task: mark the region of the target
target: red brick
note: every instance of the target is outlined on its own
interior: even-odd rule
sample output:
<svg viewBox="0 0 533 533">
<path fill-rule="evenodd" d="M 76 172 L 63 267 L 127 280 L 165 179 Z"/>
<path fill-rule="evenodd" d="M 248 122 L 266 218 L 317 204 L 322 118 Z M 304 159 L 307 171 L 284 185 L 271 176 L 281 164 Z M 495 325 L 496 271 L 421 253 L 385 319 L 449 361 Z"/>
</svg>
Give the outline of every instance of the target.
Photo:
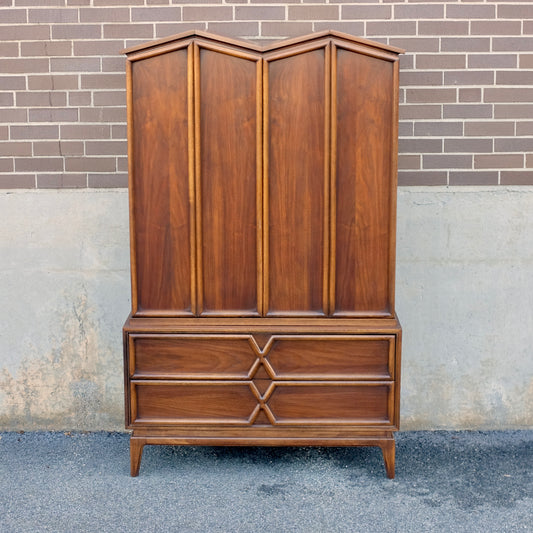
<svg viewBox="0 0 533 533">
<path fill-rule="evenodd" d="M 54 106 L 66 106 L 66 93 L 57 91 L 29 91 L 27 92 L 17 92 L 16 95 L 17 106 L 24 107 L 36 107 L 43 106 L 47 107 Z"/>
<path fill-rule="evenodd" d="M 26 158 L 15 158 L 15 168 L 17 172 L 25 172 L 32 171 L 36 172 L 43 171 L 63 171 L 63 158 L 59 157 L 28 157 Z"/>
<path fill-rule="evenodd" d="M 75 157 L 71 158 L 65 158 L 65 171 L 83 172 L 87 171 L 98 172 L 114 172 L 116 169 L 116 163 L 115 158 L 111 157 Z"/>
<path fill-rule="evenodd" d="M 492 105 L 475 104 L 458 104 L 456 105 L 448 104 L 443 106 L 443 118 L 447 119 L 450 118 L 491 118 L 493 114 Z"/>
<path fill-rule="evenodd" d="M 494 21 L 471 21 L 471 35 L 521 35 L 521 21 L 512 21 L 496 20 Z"/>
<path fill-rule="evenodd" d="M 407 153 L 442 153 L 442 139 L 429 139 L 425 138 L 409 139 L 402 138 L 404 139 L 399 139 L 399 152 L 404 154 Z"/>
<path fill-rule="evenodd" d="M 13 8 L 9 9 L 0 9 L 0 24 L 9 23 L 27 23 L 27 10 L 23 9 L 18 9 Z"/>
<path fill-rule="evenodd" d="M 523 168 L 524 158 L 522 154 L 497 154 L 476 155 L 474 158 L 474 168 L 498 169 L 507 168 Z"/>
<path fill-rule="evenodd" d="M 39 8 L 31 8 L 28 12 L 28 19 L 30 23 L 67 23 L 78 22 L 78 10 L 73 8 L 74 9 L 65 8 L 61 9 Z"/>
<path fill-rule="evenodd" d="M 487 19 L 494 18 L 496 13 L 495 6 L 491 5 L 454 4 L 446 4 L 446 17 L 450 19 Z"/>
<path fill-rule="evenodd" d="M 47 25 L 0 25 L 0 33 L 2 41 L 13 41 L 36 40 L 50 40 L 50 27 Z"/>
<path fill-rule="evenodd" d="M 475 88 L 460 88 L 459 91 L 459 102 L 481 102 L 482 97 L 482 93 L 481 89 Z"/>
<path fill-rule="evenodd" d="M 449 185 L 454 186 L 461 185 L 465 186 L 494 185 L 498 184 L 498 171 L 466 171 L 451 171 L 449 177 Z"/>
<path fill-rule="evenodd" d="M 525 85 L 529 86 L 533 85 L 533 70 L 529 71 L 500 71 L 496 72 L 496 85 Z"/>
<path fill-rule="evenodd" d="M 434 136 L 438 137 L 449 136 L 463 136 L 463 122 L 457 122 L 441 121 L 435 122 L 421 121 L 414 124 L 414 134 L 417 136 Z"/>
<path fill-rule="evenodd" d="M 533 101 L 532 88 L 511 88 L 498 87 L 494 88 L 484 88 L 484 102 L 508 102 L 512 103 L 523 102 L 529 102 Z"/>
<path fill-rule="evenodd" d="M 533 118 L 533 105 L 523 104 L 494 104 L 494 118 L 499 119 L 510 119 L 517 118 L 515 119 Z"/>
<path fill-rule="evenodd" d="M 61 139 L 109 139 L 111 133 L 110 126 L 106 124 L 70 124 L 68 125 L 61 125 Z"/>
<path fill-rule="evenodd" d="M 419 35 L 469 35 L 469 23 L 465 21 L 418 21 L 418 31 Z"/>
<path fill-rule="evenodd" d="M 112 141 L 106 140 L 104 141 L 88 141 L 85 143 L 87 155 L 125 155 L 127 152 L 127 145 L 126 141 Z"/>
<path fill-rule="evenodd" d="M 65 107 L 61 108 L 51 108 L 29 109 L 29 122 L 74 122 L 78 121 L 78 110 L 74 108 L 69 108 Z"/>
<path fill-rule="evenodd" d="M 19 56 L 19 48 L 18 43 L 14 42 L 0 42 L 0 57 L 15 57 Z"/>
<path fill-rule="evenodd" d="M 417 170 L 421 168 L 421 156 L 412 154 L 399 154 L 398 159 L 398 169 L 403 170 Z"/>
<path fill-rule="evenodd" d="M 366 24 L 367 32 L 367 36 L 374 38 L 374 36 L 384 36 L 393 35 L 397 36 L 402 35 L 416 35 L 416 21 L 388 21 L 378 22 L 368 21 Z"/>
<path fill-rule="evenodd" d="M 24 76 L 0 76 L 0 90 L 21 89 L 26 89 L 26 80 Z"/>
<path fill-rule="evenodd" d="M 441 113 L 441 105 L 405 105 L 400 105 L 399 111 L 399 115 L 400 119 L 438 119 L 442 118 Z"/>
<path fill-rule="evenodd" d="M 493 140 L 488 138 L 476 139 L 478 138 L 461 138 L 457 139 L 444 139 L 444 152 L 449 153 L 493 153 Z"/>
<path fill-rule="evenodd" d="M 46 58 L 9 58 L 1 59 L 0 57 L 0 72 L 5 73 L 26 73 L 30 72 L 34 73 L 39 72 L 49 72 L 49 60 Z"/>
<path fill-rule="evenodd" d="M 416 57 L 416 67 L 419 69 L 429 70 L 433 69 L 437 70 L 458 69 L 466 67 L 466 56 L 457 54 L 443 54 L 437 53 L 435 54 L 418 54 Z"/>
<path fill-rule="evenodd" d="M 413 86 L 438 86 L 442 85 L 442 72 L 411 71 L 400 71 L 400 87 Z"/>
<path fill-rule="evenodd" d="M 533 152 L 533 139 L 529 138 L 511 137 L 506 138 L 498 138 L 494 139 L 494 152 Z"/>
<path fill-rule="evenodd" d="M 533 185 L 533 170 L 524 170 L 522 171 L 501 171 L 500 185 Z"/>
<path fill-rule="evenodd" d="M 232 20 L 233 10 L 231 6 L 185 6 L 183 9 L 183 21 L 223 21 Z"/>
<path fill-rule="evenodd" d="M 494 71 L 482 71 L 476 70 L 474 71 L 466 70 L 460 71 L 448 71 L 444 73 L 444 85 L 494 85 Z"/>
<path fill-rule="evenodd" d="M 499 54 L 490 53 L 486 54 L 468 54 L 468 68 L 516 68 L 517 64 L 517 54 Z"/>
<path fill-rule="evenodd" d="M 35 174 L 0 174 L 0 189 L 18 189 L 16 188 L 28 189 L 35 188 Z"/>
<path fill-rule="evenodd" d="M 40 156 L 51 156 L 84 155 L 84 145 L 82 141 L 35 141 L 33 144 L 33 155 Z"/>
<path fill-rule="evenodd" d="M 510 5 L 502 4 L 498 6 L 498 18 L 507 19 L 533 19 L 533 5 L 521 4 Z"/>
<path fill-rule="evenodd" d="M 262 21 L 269 20 L 285 20 L 286 11 L 284 6 L 237 6 L 235 9 L 235 20 L 258 20 Z"/>
<path fill-rule="evenodd" d="M 398 4 L 394 6 L 394 19 L 411 19 L 415 20 L 426 19 L 440 19 L 444 18 L 444 5 L 440 4 L 425 4 L 413 5 Z"/>
<path fill-rule="evenodd" d="M 63 75 L 57 74 L 51 75 L 47 74 L 45 75 L 28 76 L 28 89 L 33 90 L 59 90 L 78 89 L 78 75 Z"/>
<path fill-rule="evenodd" d="M 406 93 L 407 97 L 407 102 L 412 103 L 432 103 L 455 102 L 457 98 L 457 93 L 455 88 L 435 88 L 427 89 L 407 89 Z"/>
<path fill-rule="evenodd" d="M 80 8 L 80 23 L 95 22 L 130 22 L 130 11 L 127 7 L 121 8 L 110 7 L 100 8 L 90 7 L 92 8 Z"/>
<path fill-rule="evenodd" d="M 398 185 L 403 186 L 430 186 L 447 185 L 447 171 L 434 171 L 422 170 L 420 171 L 398 171 Z"/>
<path fill-rule="evenodd" d="M 0 156 L 32 156 L 32 143 L 28 142 L 4 142 L 0 144 Z"/>
<path fill-rule="evenodd" d="M 520 54 L 519 59 L 520 64 L 520 68 L 529 69 L 533 69 L 533 54 Z"/>
<path fill-rule="evenodd" d="M 87 175 L 84 173 L 54 173 L 52 174 L 37 174 L 37 186 L 39 189 L 54 188 L 83 188 L 87 187 Z"/>
<path fill-rule="evenodd" d="M 508 51 L 512 52 L 517 51 L 523 51 L 530 52 L 533 48 L 533 37 L 494 37 L 492 40 L 492 47 L 493 51 Z"/>
<path fill-rule="evenodd" d="M 11 139 L 59 139 L 59 127 L 56 125 L 37 125 L 33 124 L 31 125 L 14 125 L 10 126 L 10 135 Z"/>
<path fill-rule="evenodd" d="M 313 32 L 313 27 L 312 22 L 263 22 L 261 26 L 261 31 L 263 36 L 290 37 L 294 37 Z M 328 22 L 323 24 L 325 24 L 329 26 Z"/>
<path fill-rule="evenodd" d="M 456 37 L 457 38 L 449 37 L 443 37 L 441 40 L 441 51 L 446 52 L 490 52 L 491 40 L 492 39 L 484 37 L 475 38 L 473 37 L 464 38 Z"/>
<path fill-rule="evenodd" d="M 496 121 L 490 120 L 492 121 L 485 121 L 475 122 L 468 121 L 464 123 L 465 136 L 477 136 L 481 137 L 484 136 L 489 137 L 509 135 L 514 135 L 514 122 L 508 122 Z"/>
<path fill-rule="evenodd" d="M 124 188 L 128 186 L 128 173 L 97 174 L 91 174 L 91 172 L 88 176 L 88 183 L 89 187 L 94 187 L 103 188 L 107 187 L 112 188 Z"/>
<path fill-rule="evenodd" d="M 76 40 L 81 39 L 99 39 L 102 35 L 102 30 L 101 25 L 93 24 L 94 25 L 86 24 L 64 24 L 60 25 L 56 25 L 52 27 L 52 39 L 72 39 Z"/>
<path fill-rule="evenodd" d="M 103 35 L 105 39 L 124 38 L 132 38 L 153 39 L 153 24 L 103 24 Z"/>
<path fill-rule="evenodd" d="M 131 9 L 131 18 L 132 22 L 143 22 L 182 21 L 182 14 L 181 7 L 175 7 L 156 7 L 134 8 Z"/>
<path fill-rule="evenodd" d="M 423 154 L 423 169 L 465 169 L 472 168 L 472 155 L 441 154 L 435 155 L 431 155 Z"/>
<path fill-rule="evenodd" d="M 341 19 L 354 19 L 356 20 L 367 19 L 377 20 L 392 19 L 392 10 L 391 6 L 381 5 L 349 5 L 341 7 Z M 321 16 L 316 18 L 322 18 Z"/>
</svg>

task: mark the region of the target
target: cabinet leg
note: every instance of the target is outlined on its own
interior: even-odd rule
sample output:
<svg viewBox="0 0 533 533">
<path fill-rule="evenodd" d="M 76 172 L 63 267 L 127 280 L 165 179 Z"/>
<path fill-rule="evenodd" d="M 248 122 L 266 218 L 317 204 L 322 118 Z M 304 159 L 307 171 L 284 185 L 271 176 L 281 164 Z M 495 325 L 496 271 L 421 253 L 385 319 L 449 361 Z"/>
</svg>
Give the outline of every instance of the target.
<svg viewBox="0 0 533 533">
<path fill-rule="evenodd" d="M 394 479 L 395 475 L 395 440 L 387 440 L 380 445 L 382 452 L 384 460 L 387 477 L 390 479 Z"/>
<path fill-rule="evenodd" d="M 144 440 L 133 437 L 130 438 L 130 474 L 132 478 L 138 476 L 141 462 L 143 449 L 145 444 Z"/>
</svg>

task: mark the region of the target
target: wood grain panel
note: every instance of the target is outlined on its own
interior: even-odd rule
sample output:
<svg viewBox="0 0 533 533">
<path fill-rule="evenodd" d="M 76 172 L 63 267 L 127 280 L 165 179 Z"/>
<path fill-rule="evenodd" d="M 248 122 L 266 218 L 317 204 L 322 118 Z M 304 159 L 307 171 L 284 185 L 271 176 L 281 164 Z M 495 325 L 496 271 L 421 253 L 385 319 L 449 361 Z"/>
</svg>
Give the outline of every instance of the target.
<svg viewBox="0 0 533 533">
<path fill-rule="evenodd" d="M 202 293 L 202 314 L 212 314 L 258 316 L 258 292 L 257 285 L 258 253 L 257 224 L 259 215 L 257 211 L 257 176 L 261 150 L 258 122 L 258 84 L 261 82 L 256 61 L 222 53 L 217 51 L 199 48 L 199 113 L 200 121 L 199 160 L 201 217 Z"/>
<path fill-rule="evenodd" d="M 206 424 L 249 424 L 252 416 L 257 409 L 257 401 L 251 390 L 249 385 L 241 382 L 221 381 L 197 382 L 184 381 L 169 383 L 139 382 L 133 383 L 135 403 L 133 407 L 133 424 L 193 424 L 197 423 Z"/>
<path fill-rule="evenodd" d="M 336 314 L 387 315 L 392 312 L 389 285 L 392 281 L 390 250 L 390 202 L 393 177 L 391 141 L 394 130 L 393 122 L 394 94 L 391 90 L 393 79 L 393 63 L 339 48 L 336 55 L 336 111 L 334 119 L 336 126 L 336 167 L 335 304 Z"/>
<path fill-rule="evenodd" d="M 277 338 L 272 345 L 268 354 L 267 358 L 273 369 L 277 379 L 285 378 L 292 379 L 340 379 L 344 380 L 367 379 L 392 379 L 393 369 L 394 337 L 333 337 L 316 336 L 312 337 Z"/>
<path fill-rule="evenodd" d="M 390 402 L 391 386 L 386 384 L 373 385 L 365 385 L 342 382 L 325 382 L 321 383 L 313 382 L 303 383 L 292 382 L 288 383 L 278 382 L 267 403 L 274 417 L 277 424 L 352 424 L 356 425 L 381 424 L 391 424 Z"/>
<path fill-rule="evenodd" d="M 247 378 L 252 367 L 257 358 L 248 341 L 248 337 L 235 338 L 230 336 L 203 336 L 199 337 L 182 335 L 163 335 L 161 336 L 131 336 L 133 343 L 131 375 L 136 378 L 157 376 L 162 377 L 185 378 L 243 379 Z"/>
<path fill-rule="evenodd" d="M 324 193 L 326 157 L 325 150 L 326 112 L 327 107 L 325 89 L 325 48 L 320 48 L 267 62 L 266 78 L 268 82 L 267 109 L 265 118 L 267 131 L 268 204 L 268 314 L 276 316 L 291 314 L 323 314 L 324 264 Z"/>
<path fill-rule="evenodd" d="M 134 290 L 140 314 L 161 314 L 190 315 L 192 311 L 191 286 L 191 223 L 191 208 L 189 200 L 188 113 L 187 70 L 187 48 L 137 61 L 132 64 L 132 140 L 133 145 L 132 180 L 132 193 L 134 228 L 135 271 Z M 161 105 L 162 102 L 173 102 L 173 105 Z"/>
</svg>

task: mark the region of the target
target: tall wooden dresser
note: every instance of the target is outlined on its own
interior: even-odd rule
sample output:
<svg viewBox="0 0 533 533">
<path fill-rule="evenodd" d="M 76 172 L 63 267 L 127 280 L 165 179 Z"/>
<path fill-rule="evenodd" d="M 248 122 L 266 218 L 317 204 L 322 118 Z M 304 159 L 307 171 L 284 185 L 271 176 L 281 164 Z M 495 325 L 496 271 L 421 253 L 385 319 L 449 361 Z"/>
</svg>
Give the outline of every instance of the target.
<svg viewBox="0 0 533 533">
<path fill-rule="evenodd" d="M 131 476 L 138 474 L 144 444 L 300 446 L 381 446 L 388 477 L 394 477 L 394 432 L 399 426 L 401 328 L 394 311 L 395 241 L 399 49 L 332 31 L 318 33 L 264 47 L 196 31 L 126 49 L 127 73 L 132 289 L 132 312 L 124 327 L 126 427 L 131 430 Z"/>
</svg>

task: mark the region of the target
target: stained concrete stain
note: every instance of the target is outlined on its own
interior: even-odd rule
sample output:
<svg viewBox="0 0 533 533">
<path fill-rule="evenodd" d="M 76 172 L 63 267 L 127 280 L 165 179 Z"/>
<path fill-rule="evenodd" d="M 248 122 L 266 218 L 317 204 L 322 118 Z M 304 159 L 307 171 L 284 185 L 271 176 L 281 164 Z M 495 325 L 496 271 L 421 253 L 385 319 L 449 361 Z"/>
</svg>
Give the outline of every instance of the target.
<svg viewBox="0 0 533 533">
<path fill-rule="evenodd" d="M 99 338 L 99 328 L 94 310 L 90 305 L 86 287 L 80 284 L 76 293 L 62 295 L 67 301 L 62 308 L 66 310 L 62 316 L 57 318 L 58 327 L 49 340 L 49 352 L 41 354 L 38 346 L 31 346 L 31 352 L 22 360 L 15 374 L 4 368 L 0 371 L 0 386 L 1 400 L 0 427 L 5 430 L 74 429 L 121 428 L 123 415 L 121 397 L 122 393 L 120 379 L 114 386 L 105 381 L 109 373 L 109 360 L 113 355 Z"/>
</svg>

